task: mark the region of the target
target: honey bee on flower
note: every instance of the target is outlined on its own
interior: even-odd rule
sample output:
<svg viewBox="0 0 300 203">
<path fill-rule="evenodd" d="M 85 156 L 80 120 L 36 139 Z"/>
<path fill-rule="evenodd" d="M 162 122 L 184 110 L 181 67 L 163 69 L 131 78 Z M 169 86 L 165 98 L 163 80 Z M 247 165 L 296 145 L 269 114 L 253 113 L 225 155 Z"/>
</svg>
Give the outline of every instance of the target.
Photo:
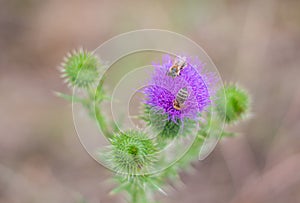
<svg viewBox="0 0 300 203">
<path fill-rule="evenodd" d="M 162 63 L 153 65 L 155 69 L 149 84 L 144 90 L 144 93 L 146 97 L 145 104 L 151 108 L 160 112 L 168 117 L 168 120 L 178 123 L 178 121 L 184 121 L 186 118 L 196 120 L 199 118 L 200 113 L 204 111 L 212 102 L 211 100 L 213 91 L 209 91 L 214 84 L 215 79 L 212 74 L 203 73 L 203 64 L 198 60 L 193 60 L 189 57 L 180 57 L 185 60 L 177 64 L 181 68 L 178 74 L 176 71 L 172 72 L 172 68 L 174 63 L 170 55 L 165 55 L 163 58 Z M 170 77 L 174 73 L 175 76 L 180 74 L 180 77 Z M 172 74 L 166 74 L 166 72 L 170 72 L 171 69 Z"/>
<path fill-rule="evenodd" d="M 186 66 L 187 65 L 186 61 L 186 57 L 180 57 L 176 58 L 174 62 L 170 68 L 167 73 L 167 75 L 172 77 L 173 78 L 174 78 L 180 75 L 181 70 L 183 70 Z"/>
<path fill-rule="evenodd" d="M 176 96 L 175 100 L 173 102 L 173 107 L 177 110 L 181 110 L 184 105 L 184 104 L 188 97 L 189 96 L 188 91 L 186 87 L 185 87 L 181 89 L 180 89 Z"/>
</svg>

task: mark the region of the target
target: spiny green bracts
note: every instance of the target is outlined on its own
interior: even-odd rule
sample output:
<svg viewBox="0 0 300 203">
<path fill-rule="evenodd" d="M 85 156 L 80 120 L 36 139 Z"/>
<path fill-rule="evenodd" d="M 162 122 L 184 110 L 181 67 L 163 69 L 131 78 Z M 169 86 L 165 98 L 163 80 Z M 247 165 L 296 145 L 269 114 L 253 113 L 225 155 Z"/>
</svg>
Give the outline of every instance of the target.
<svg viewBox="0 0 300 203">
<path fill-rule="evenodd" d="M 61 65 L 61 67 L 62 77 L 65 78 L 65 82 L 70 86 L 76 86 L 82 88 L 86 88 L 91 85 L 95 83 L 97 81 L 99 74 L 98 69 L 100 65 L 99 60 L 97 57 L 90 52 L 85 51 L 81 49 L 78 51 L 73 51 L 72 53 L 68 53 L 67 55 L 68 56 L 64 58 L 64 62 Z"/>
<path fill-rule="evenodd" d="M 238 85 L 228 84 L 230 85 L 225 85 L 224 89 L 222 89 L 218 90 L 217 95 L 218 99 L 216 101 L 216 107 L 218 115 L 222 118 L 225 116 L 225 122 L 229 124 L 233 123 L 245 117 L 249 111 L 249 97 L 247 92 L 243 89 L 237 86 Z"/>
<path fill-rule="evenodd" d="M 126 176 L 141 175 L 149 173 L 150 170 L 156 161 L 157 159 L 157 154 L 158 150 L 153 140 L 149 139 L 145 133 L 139 131 L 131 130 L 130 131 L 122 132 L 110 138 L 111 145 L 111 149 L 109 152 L 108 156 L 112 169 L 118 173 Z"/>
</svg>

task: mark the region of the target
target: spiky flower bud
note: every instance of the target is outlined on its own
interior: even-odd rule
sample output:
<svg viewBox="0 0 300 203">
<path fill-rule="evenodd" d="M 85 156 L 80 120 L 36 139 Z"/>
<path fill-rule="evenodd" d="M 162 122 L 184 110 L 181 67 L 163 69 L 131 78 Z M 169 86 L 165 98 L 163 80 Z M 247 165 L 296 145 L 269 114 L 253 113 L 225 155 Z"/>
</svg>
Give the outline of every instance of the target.
<svg viewBox="0 0 300 203">
<path fill-rule="evenodd" d="M 139 131 L 131 130 L 126 132 L 121 133 L 114 136 L 110 139 L 111 143 L 111 149 L 108 155 L 108 161 L 111 165 L 111 166 L 116 172 L 121 174 L 130 176 L 135 175 L 139 175 L 149 173 L 153 165 L 157 159 L 156 155 L 157 155 L 158 150 L 153 140 L 149 139 L 145 133 Z"/>
<path fill-rule="evenodd" d="M 217 111 L 219 116 L 224 118 L 225 115 L 225 122 L 229 124 L 229 123 L 233 123 L 245 117 L 247 114 L 249 110 L 249 96 L 247 92 L 243 89 L 237 86 L 238 85 L 228 84 L 230 85 L 225 85 L 224 89 L 220 89 L 217 93 L 218 98 L 216 102 Z"/>
<path fill-rule="evenodd" d="M 64 59 L 64 63 L 62 63 L 61 72 L 62 70 L 62 77 L 65 78 L 65 82 L 67 82 L 69 86 L 76 86 L 81 88 L 85 88 L 92 84 L 94 84 L 97 80 L 99 73 L 98 74 L 99 63 L 100 65 L 99 60 L 93 53 L 81 49 L 78 51 L 72 51 L 74 52 L 68 54 Z"/>
</svg>

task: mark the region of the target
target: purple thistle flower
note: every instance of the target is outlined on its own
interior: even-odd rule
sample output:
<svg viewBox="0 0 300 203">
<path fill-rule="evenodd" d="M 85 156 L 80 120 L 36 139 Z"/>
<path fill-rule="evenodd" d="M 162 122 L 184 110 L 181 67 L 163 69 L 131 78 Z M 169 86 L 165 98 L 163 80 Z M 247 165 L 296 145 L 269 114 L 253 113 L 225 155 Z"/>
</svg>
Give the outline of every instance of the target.
<svg viewBox="0 0 300 203">
<path fill-rule="evenodd" d="M 182 121 L 186 118 L 196 120 L 199 118 L 199 114 L 207 108 L 212 102 L 211 97 L 214 92 L 209 88 L 214 84 L 215 78 L 213 75 L 203 73 L 203 64 L 198 59 L 186 58 L 186 62 L 185 66 L 177 77 L 171 77 L 168 72 L 174 61 L 169 55 L 165 55 L 162 60 L 162 64 L 153 64 L 155 69 L 148 86 L 144 89 L 144 93 L 146 96 L 145 104 L 156 110 L 168 115 L 168 119 L 174 122 Z M 174 108 L 173 104 L 179 91 L 184 88 L 187 88 L 188 95 L 181 109 L 179 110 Z"/>
</svg>

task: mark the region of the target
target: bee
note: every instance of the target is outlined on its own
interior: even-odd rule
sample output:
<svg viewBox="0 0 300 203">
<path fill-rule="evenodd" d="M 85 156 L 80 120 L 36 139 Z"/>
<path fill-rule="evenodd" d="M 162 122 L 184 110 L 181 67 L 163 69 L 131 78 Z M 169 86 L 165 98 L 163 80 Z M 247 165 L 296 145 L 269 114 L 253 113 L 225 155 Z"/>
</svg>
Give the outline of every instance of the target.
<svg viewBox="0 0 300 203">
<path fill-rule="evenodd" d="M 181 89 L 180 89 L 177 94 L 175 100 L 173 102 L 173 107 L 177 110 L 181 110 L 185 101 L 186 101 L 189 95 L 188 91 L 186 87 L 185 87 Z"/>
<path fill-rule="evenodd" d="M 186 61 L 186 57 L 180 57 L 176 58 L 173 64 L 170 68 L 167 73 L 167 75 L 172 77 L 174 78 L 180 75 L 181 70 L 183 70 L 187 64 Z"/>
</svg>

